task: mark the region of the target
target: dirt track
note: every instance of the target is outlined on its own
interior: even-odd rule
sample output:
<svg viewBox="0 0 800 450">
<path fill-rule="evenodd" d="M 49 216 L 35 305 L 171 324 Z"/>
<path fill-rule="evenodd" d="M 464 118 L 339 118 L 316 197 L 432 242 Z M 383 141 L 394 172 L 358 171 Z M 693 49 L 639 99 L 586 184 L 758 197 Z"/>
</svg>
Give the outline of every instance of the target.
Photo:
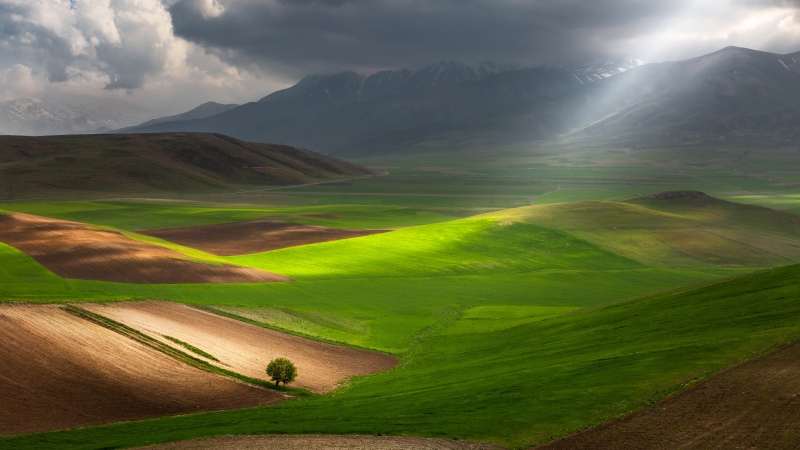
<svg viewBox="0 0 800 450">
<path fill-rule="evenodd" d="M 195 412 L 273 404 L 283 399 L 280 393 L 247 385 L 193 368 L 109 330 L 72 315 L 57 306 L 0 304 L 0 411 L 0 435 L 36 432 Z"/>
<path fill-rule="evenodd" d="M 277 220 L 255 220 L 251 221 L 145 231 L 141 233 L 150 235 L 189 247 L 195 248 L 221 256 L 229 256 L 255 253 L 296 246 L 370 235 L 386 232 L 382 230 L 362 230 L 342 229 L 299 224 Z"/>
<path fill-rule="evenodd" d="M 131 239 L 117 232 L 88 229 L 86 224 L 53 219 L 18 213 L 0 215 L 0 240 L 26 253 L 53 272 L 66 278 L 135 283 L 222 283 L 292 281 L 287 277 L 261 270 L 227 265 L 211 265 L 186 260 L 186 256 L 168 249 Z"/>
<path fill-rule="evenodd" d="M 630 449 L 800 449 L 800 340 L 771 353 L 726 370 L 710 377 L 654 406 L 618 420 L 568 437 L 536 449 L 559 450 L 591 449 L 595 450 Z"/>
<path fill-rule="evenodd" d="M 123 302 L 108 304 L 82 304 L 81 307 L 130 326 L 155 338 L 172 337 L 192 345 L 219 359 L 219 363 L 212 362 L 235 372 L 255 378 L 268 379 L 265 369 L 269 361 L 277 357 L 286 357 L 294 362 L 298 370 L 298 376 L 293 385 L 317 392 L 325 392 L 336 388 L 338 383 L 354 375 L 362 375 L 389 369 L 398 363 L 395 358 L 387 355 L 323 343 L 255 326 L 193 308 L 182 304 L 167 302 Z M 169 340 L 163 341 L 174 346 Z"/>
<path fill-rule="evenodd" d="M 502 449 L 503 447 L 465 441 L 388 436 L 335 436 L 315 435 L 283 436 L 270 435 L 266 436 L 234 436 L 186 441 L 145 447 L 140 449 L 155 450 L 240 450 L 383 450 L 487 450 Z"/>
</svg>

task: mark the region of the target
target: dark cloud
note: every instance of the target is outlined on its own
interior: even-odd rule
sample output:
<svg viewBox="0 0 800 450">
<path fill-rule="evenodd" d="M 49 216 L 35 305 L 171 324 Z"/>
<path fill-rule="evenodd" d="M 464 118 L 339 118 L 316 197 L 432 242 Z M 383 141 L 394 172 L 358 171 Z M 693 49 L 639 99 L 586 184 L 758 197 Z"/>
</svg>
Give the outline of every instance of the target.
<svg viewBox="0 0 800 450">
<path fill-rule="evenodd" d="M 495 0 L 329 0 L 217 1 L 223 12 L 208 13 L 209 0 L 180 0 L 170 8 L 175 34 L 201 45 L 237 65 L 254 64 L 266 69 L 293 70 L 299 73 L 352 68 L 416 67 L 439 60 L 492 61 L 532 64 L 552 64 L 591 57 L 598 58 L 629 56 L 616 40 L 642 33 L 657 26 L 664 16 L 686 1 L 657 2 L 636 0 L 549 0 L 529 1 Z"/>
</svg>

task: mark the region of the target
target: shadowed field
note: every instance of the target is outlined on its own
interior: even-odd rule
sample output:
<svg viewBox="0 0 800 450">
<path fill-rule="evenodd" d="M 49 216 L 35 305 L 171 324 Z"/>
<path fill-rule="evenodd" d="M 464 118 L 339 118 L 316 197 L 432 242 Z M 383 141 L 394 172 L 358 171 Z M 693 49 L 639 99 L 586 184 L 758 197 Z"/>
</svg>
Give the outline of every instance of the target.
<svg viewBox="0 0 800 450">
<path fill-rule="evenodd" d="M 650 449 L 676 448 L 687 449 L 720 449 L 743 448 L 795 449 L 800 447 L 800 433 L 797 428 L 800 418 L 800 341 L 712 376 L 658 404 L 626 417 L 539 448 L 550 450 L 570 450 L 585 449 L 610 450 L 623 448 Z"/>
<path fill-rule="evenodd" d="M 141 233 L 202 250 L 216 255 L 229 256 L 262 252 L 296 246 L 337 240 L 382 233 L 382 230 L 357 230 L 325 227 L 293 223 L 279 220 L 256 220 L 252 221 L 145 231 Z M 332 218 L 325 215 L 317 215 L 313 218 Z"/>
<path fill-rule="evenodd" d="M 19 213 L 0 214 L 0 240 L 19 249 L 53 272 L 65 278 L 151 284 L 164 283 L 226 283 L 291 281 L 289 278 L 262 270 L 228 265 L 215 265 L 189 261 L 187 256 L 168 249 L 131 239 L 117 232 L 92 229 L 86 224 L 46 218 Z"/>
</svg>

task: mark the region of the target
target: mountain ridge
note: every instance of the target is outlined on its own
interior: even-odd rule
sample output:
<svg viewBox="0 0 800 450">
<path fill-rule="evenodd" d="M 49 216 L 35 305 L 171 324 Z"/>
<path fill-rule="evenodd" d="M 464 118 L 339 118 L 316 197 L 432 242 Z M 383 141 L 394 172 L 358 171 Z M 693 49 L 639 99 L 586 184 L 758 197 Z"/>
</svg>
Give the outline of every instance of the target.
<svg viewBox="0 0 800 450">
<path fill-rule="evenodd" d="M 733 135 L 800 131 L 800 52 L 781 55 L 736 47 L 727 47 L 716 52 L 687 60 L 648 64 L 632 59 L 559 69 L 505 67 L 481 72 L 460 63 L 438 63 L 416 71 L 405 70 L 385 71 L 367 76 L 353 72 L 307 76 L 291 87 L 258 100 L 204 119 L 165 123 L 134 129 L 139 132 L 205 131 L 222 133 L 253 141 L 286 143 L 346 158 L 407 151 L 426 141 L 446 142 L 451 134 L 461 140 L 490 140 L 498 143 L 539 141 L 566 136 L 618 138 L 640 135 Z M 458 148 L 438 145 L 447 151 Z"/>
</svg>

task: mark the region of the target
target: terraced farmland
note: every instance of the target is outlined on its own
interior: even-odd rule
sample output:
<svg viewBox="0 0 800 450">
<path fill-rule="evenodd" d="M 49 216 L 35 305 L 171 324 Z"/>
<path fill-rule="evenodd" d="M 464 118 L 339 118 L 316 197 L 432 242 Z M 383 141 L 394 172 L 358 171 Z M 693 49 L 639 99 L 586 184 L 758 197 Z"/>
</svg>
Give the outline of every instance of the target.
<svg viewBox="0 0 800 450">
<path fill-rule="evenodd" d="M 187 366 L 153 349 L 69 313 L 57 306 L 0 305 L 0 359 L 0 377 L 4 380 L 0 389 L 0 435 L 37 432 L 178 414 L 275 404 L 285 398 L 281 393 L 248 385 Z"/>
<path fill-rule="evenodd" d="M 396 359 L 390 356 L 322 343 L 255 326 L 176 303 L 166 302 L 126 302 L 122 303 L 83 305 L 85 309 L 99 314 L 169 343 L 167 336 L 202 350 L 217 359 L 210 362 L 248 377 L 268 380 L 264 369 L 273 358 L 287 357 L 297 365 L 299 376 L 293 385 L 319 393 L 330 391 L 351 377 L 390 369 L 396 365 Z"/>
</svg>

